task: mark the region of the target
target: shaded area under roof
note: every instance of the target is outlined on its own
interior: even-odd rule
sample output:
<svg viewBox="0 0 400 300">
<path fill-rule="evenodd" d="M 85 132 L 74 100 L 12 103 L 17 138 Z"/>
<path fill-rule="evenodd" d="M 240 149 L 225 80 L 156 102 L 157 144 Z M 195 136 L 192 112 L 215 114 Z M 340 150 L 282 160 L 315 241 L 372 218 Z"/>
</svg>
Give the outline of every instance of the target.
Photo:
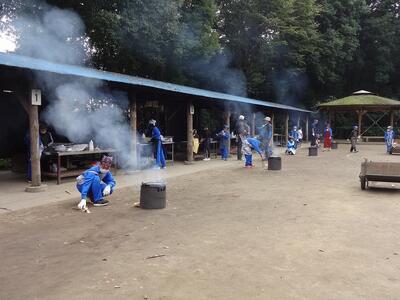
<svg viewBox="0 0 400 300">
<path fill-rule="evenodd" d="M 363 107 L 367 108 L 384 109 L 400 109 L 400 101 L 395 100 L 378 96 L 371 94 L 372 95 L 366 94 L 360 94 L 358 95 L 354 95 L 339 99 L 329 102 L 316 105 L 320 109 L 333 109 L 331 110 L 339 109 L 343 109 L 352 110 Z"/>
<path fill-rule="evenodd" d="M 42 59 L 38 59 L 9 53 L 0 53 L 0 65 L 18 68 L 49 72 L 64 75 L 77 76 L 105 81 L 125 84 L 134 86 L 138 86 L 178 93 L 200 97 L 218 100 L 230 101 L 254 105 L 271 108 L 310 113 L 311 111 L 291 106 L 269 102 L 243 97 L 201 89 L 148 79 L 139 77 L 104 71 L 90 68 L 56 63 L 47 61 Z"/>
</svg>

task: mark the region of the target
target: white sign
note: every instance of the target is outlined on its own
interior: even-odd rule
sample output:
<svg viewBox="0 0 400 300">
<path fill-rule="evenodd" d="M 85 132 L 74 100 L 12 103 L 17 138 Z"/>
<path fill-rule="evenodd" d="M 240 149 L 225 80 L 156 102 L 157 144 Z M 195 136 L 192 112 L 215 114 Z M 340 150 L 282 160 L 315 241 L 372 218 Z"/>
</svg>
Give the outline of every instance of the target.
<svg viewBox="0 0 400 300">
<path fill-rule="evenodd" d="M 191 115 L 194 115 L 194 105 L 190 105 L 190 110 L 189 111 Z"/>
<path fill-rule="evenodd" d="M 36 105 L 40 106 L 41 104 L 41 90 L 36 89 L 32 89 L 31 100 L 32 105 Z"/>
</svg>

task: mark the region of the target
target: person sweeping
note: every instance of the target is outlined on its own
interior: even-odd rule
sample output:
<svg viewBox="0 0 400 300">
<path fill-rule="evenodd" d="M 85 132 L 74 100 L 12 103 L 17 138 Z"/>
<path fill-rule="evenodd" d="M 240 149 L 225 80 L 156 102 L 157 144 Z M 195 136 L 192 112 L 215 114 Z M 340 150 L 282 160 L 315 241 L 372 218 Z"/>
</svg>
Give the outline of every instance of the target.
<svg viewBox="0 0 400 300">
<path fill-rule="evenodd" d="M 109 156 L 105 156 L 101 159 L 100 163 L 92 167 L 87 170 L 81 175 L 77 177 L 77 189 L 81 194 L 81 200 L 78 205 L 78 209 L 83 210 L 87 210 L 87 197 L 89 197 L 94 206 L 105 206 L 109 204 L 109 201 L 103 198 L 113 193 L 113 191 L 116 185 L 116 182 L 110 170 L 112 163 L 113 158 Z"/>
</svg>

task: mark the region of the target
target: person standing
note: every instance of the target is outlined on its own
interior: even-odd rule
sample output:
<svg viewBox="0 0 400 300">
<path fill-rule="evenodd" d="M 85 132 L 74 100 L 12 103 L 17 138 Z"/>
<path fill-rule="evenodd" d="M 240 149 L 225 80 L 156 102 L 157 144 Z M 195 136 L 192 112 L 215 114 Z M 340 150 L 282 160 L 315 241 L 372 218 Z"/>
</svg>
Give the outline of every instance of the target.
<svg viewBox="0 0 400 300">
<path fill-rule="evenodd" d="M 153 144 L 153 151 L 154 157 L 156 160 L 156 168 L 166 168 L 166 164 L 164 152 L 162 142 L 162 138 L 161 133 L 157 126 L 156 125 L 156 121 L 152 119 L 152 120 L 149 121 L 149 125 L 151 130 L 151 136 L 152 136 L 151 140 Z"/>
<path fill-rule="evenodd" d="M 311 146 L 313 147 L 317 147 L 318 132 L 317 128 L 318 124 L 318 119 L 314 119 L 314 120 L 311 126 Z"/>
<path fill-rule="evenodd" d="M 351 145 L 350 152 L 354 152 L 357 153 L 358 151 L 356 147 L 357 145 L 357 141 L 359 137 L 358 132 L 358 127 L 356 124 L 354 127 L 353 125 L 353 130 L 352 130 L 348 139 L 349 140 L 350 138 Z"/>
<path fill-rule="evenodd" d="M 224 129 L 218 134 L 217 135 L 220 139 L 220 143 L 221 159 L 225 161 L 227 161 L 229 153 L 229 140 L 230 138 L 229 127 L 228 125 L 224 125 Z"/>
<path fill-rule="evenodd" d="M 387 148 L 387 152 L 388 154 L 392 154 L 392 150 L 395 137 L 395 134 L 391 126 L 388 126 L 386 131 L 384 137 L 386 144 Z"/>
<path fill-rule="evenodd" d="M 302 128 L 299 128 L 297 132 L 298 132 L 298 138 L 299 142 L 298 146 L 301 147 L 302 142 L 303 138 L 303 135 Z"/>
<path fill-rule="evenodd" d="M 211 160 L 211 153 L 210 149 L 211 143 L 211 135 L 210 131 L 208 127 L 206 127 L 205 126 L 203 135 L 204 151 L 204 158 L 203 160 L 207 161 Z"/>
<path fill-rule="evenodd" d="M 245 132 L 248 133 L 250 132 L 250 126 L 246 123 L 245 118 L 243 115 L 240 115 L 238 121 L 236 125 L 236 129 L 237 143 L 237 159 L 240 160 L 242 159 L 242 142 L 243 142 L 242 138 Z"/>
<path fill-rule="evenodd" d="M 324 150 L 322 151 L 329 151 L 331 150 L 332 138 L 332 130 L 329 123 L 327 123 L 325 128 L 324 131 Z"/>
<path fill-rule="evenodd" d="M 265 156 L 264 154 L 264 159 L 267 160 L 272 155 L 271 142 L 273 135 L 273 130 L 271 122 L 271 118 L 267 116 L 267 117 L 264 118 L 264 124 L 261 128 L 260 132 L 261 140 L 263 145 Z"/>
</svg>

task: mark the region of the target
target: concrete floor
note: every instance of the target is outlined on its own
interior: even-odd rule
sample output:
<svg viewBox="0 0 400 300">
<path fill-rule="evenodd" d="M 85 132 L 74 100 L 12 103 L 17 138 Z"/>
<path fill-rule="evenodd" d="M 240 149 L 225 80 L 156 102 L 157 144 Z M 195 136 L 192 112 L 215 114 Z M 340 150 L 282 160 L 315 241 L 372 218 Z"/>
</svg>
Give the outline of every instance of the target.
<svg viewBox="0 0 400 300">
<path fill-rule="evenodd" d="M 163 210 L 145 211 L 132 206 L 138 199 L 140 175 L 118 179 L 127 185 L 111 196 L 112 204 L 104 208 L 93 208 L 91 215 L 74 210 L 76 198 L 33 208 L 0 214 L 1 265 L 0 272 L 0 299 L 398 299 L 400 294 L 400 238 L 397 230 L 400 224 L 399 185 L 377 183 L 369 190 L 361 191 L 358 175 L 362 158 L 384 161 L 399 161 L 398 157 L 385 155 L 384 146 L 360 146 L 360 153 L 348 154 L 348 147 L 340 145 L 339 150 L 321 153 L 318 157 L 308 157 L 306 151 L 300 151 L 296 157 L 283 157 L 283 171 L 267 172 L 258 158 L 254 169 L 244 169 L 241 162 L 231 161 L 226 163 L 218 161 L 174 168 L 170 168 L 167 189 L 168 207 Z"/>
</svg>

